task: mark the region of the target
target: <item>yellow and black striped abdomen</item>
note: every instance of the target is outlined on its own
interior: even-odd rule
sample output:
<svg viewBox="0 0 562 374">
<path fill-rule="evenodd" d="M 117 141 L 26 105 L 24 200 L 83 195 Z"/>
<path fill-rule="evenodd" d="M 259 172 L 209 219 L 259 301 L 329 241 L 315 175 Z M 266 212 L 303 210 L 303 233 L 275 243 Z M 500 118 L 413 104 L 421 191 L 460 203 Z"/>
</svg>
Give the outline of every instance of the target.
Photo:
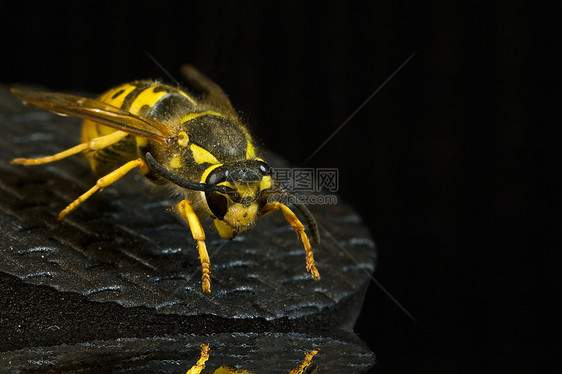
<svg viewBox="0 0 562 374">
<path fill-rule="evenodd" d="M 98 100 L 142 117 L 154 119 L 164 123 L 173 123 L 177 114 L 175 108 L 179 107 L 185 110 L 195 110 L 198 104 L 192 97 L 172 86 L 153 81 L 136 81 L 118 86 L 101 95 Z M 147 140 L 133 135 L 128 135 L 122 140 L 112 145 L 97 151 L 87 153 L 86 156 L 94 172 L 99 175 L 104 175 L 126 162 L 138 157 L 138 147 L 146 144 Z M 111 134 L 117 130 L 91 121 L 83 120 L 81 142 L 87 142 L 95 138 Z"/>
</svg>

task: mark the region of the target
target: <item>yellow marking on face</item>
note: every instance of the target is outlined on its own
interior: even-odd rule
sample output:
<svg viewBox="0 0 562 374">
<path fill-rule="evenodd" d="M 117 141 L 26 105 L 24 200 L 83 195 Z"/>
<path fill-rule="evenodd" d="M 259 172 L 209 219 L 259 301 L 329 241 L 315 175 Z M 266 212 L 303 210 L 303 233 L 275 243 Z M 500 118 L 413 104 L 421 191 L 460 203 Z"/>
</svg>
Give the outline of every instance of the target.
<svg viewBox="0 0 562 374">
<path fill-rule="evenodd" d="M 214 219 L 213 222 L 218 232 L 220 237 L 224 239 L 229 239 L 233 236 L 234 230 L 235 232 L 234 228 L 222 220 L 216 219 Z"/>
<path fill-rule="evenodd" d="M 246 157 L 246 159 L 254 159 L 255 157 L 255 149 L 251 142 L 247 139 Z"/>
<path fill-rule="evenodd" d="M 104 102 L 119 108 L 122 106 L 124 101 L 128 94 L 132 92 L 137 86 L 129 84 L 124 84 L 107 92 L 100 97 L 100 101 Z"/>
<path fill-rule="evenodd" d="M 189 137 L 186 132 L 182 131 L 181 130 L 178 134 L 178 144 L 183 147 L 187 147 L 187 146 L 189 142 Z"/>
<path fill-rule="evenodd" d="M 230 187 L 235 189 L 242 198 L 247 197 L 255 197 L 256 195 L 257 190 L 258 186 L 257 182 L 252 182 L 254 183 L 236 183 L 235 187 Z M 226 183 L 219 183 L 219 185 L 226 185 Z"/>
<path fill-rule="evenodd" d="M 245 206 L 240 203 L 235 203 L 230 205 L 227 212 L 224 217 L 223 220 L 233 227 L 240 228 L 245 227 L 249 225 L 255 221 L 255 217 L 258 212 L 259 208 L 258 204 L 254 202 L 248 206 Z"/>
<path fill-rule="evenodd" d="M 181 168 L 183 165 L 180 154 L 174 154 L 171 159 L 170 162 L 170 167 L 174 168 L 175 169 Z"/>
<path fill-rule="evenodd" d="M 219 185 L 223 185 L 234 189 L 236 187 L 233 184 L 227 181 L 223 182 L 217 184 Z"/>
<path fill-rule="evenodd" d="M 229 205 L 228 210 L 222 220 L 214 219 L 214 224 L 220 236 L 225 239 L 230 239 L 236 233 L 241 233 L 255 221 L 259 208 L 258 204 L 255 202 L 247 206 L 237 203 Z"/>
<path fill-rule="evenodd" d="M 190 146 L 195 162 L 199 164 L 205 163 L 218 164 L 219 162 L 210 152 L 201 147 L 197 145 L 192 143 Z"/>
<path fill-rule="evenodd" d="M 218 163 L 208 167 L 203 173 L 200 181 L 201 183 L 205 183 L 208 176 L 212 171 L 218 167 L 222 166 L 224 164 L 218 164 Z"/>
<path fill-rule="evenodd" d="M 262 191 L 272 187 L 273 183 L 271 176 L 267 175 L 265 176 L 263 176 L 260 182 L 260 191 Z"/>
<path fill-rule="evenodd" d="M 142 107 L 147 106 L 152 107 L 164 96 L 168 94 L 168 92 L 164 90 L 165 91 L 153 92 L 157 89 L 161 89 L 161 86 L 157 85 L 156 86 L 152 86 L 142 91 L 134 100 L 129 108 L 129 112 L 134 114 L 138 114 Z"/>
<path fill-rule="evenodd" d="M 186 115 L 181 119 L 181 123 L 184 123 L 190 121 L 194 119 L 202 116 L 209 115 L 220 117 L 224 117 L 224 115 L 218 112 L 209 110 L 209 111 L 200 112 L 196 112 L 190 113 Z"/>
</svg>

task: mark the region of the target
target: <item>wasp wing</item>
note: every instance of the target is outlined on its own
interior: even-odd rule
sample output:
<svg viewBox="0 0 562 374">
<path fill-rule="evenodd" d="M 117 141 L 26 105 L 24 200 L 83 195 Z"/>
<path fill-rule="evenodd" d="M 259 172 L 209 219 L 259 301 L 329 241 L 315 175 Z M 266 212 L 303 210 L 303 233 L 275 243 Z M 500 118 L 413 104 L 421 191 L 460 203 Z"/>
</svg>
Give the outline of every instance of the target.
<svg viewBox="0 0 562 374">
<path fill-rule="evenodd" d="M 106 103 L 93 99 L 68 94 L 22 90 L 17 88 L 11 88 L 12 94 L 26 103 L 51 111 L 58 114 L 73 116 L 82 118 L 138 136 L 155 140 L 163 144 L 167 144 L 170 138 L 175 135 L 173 129 L 163 123 L 147 118 L 141 117 Z"/>
<path fill-rule="evenodd" d="M 220 108 L 232 115 L 237 116 L 236 112 L 227 96 L 220 86 L 206 76 L 193 66 L 188 64 L 186 64 L 181 67 L 181 72 L 189 84 L 204 95 L 204 101 Z"/>
</svg>

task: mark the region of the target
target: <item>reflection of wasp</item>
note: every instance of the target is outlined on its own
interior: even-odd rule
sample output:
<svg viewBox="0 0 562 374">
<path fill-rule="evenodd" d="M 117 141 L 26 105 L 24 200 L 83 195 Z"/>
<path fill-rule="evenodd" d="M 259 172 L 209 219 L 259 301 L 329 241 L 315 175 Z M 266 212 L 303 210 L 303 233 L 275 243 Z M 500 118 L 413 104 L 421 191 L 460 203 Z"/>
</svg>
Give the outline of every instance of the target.
<svg viewBox="0 0 562 374">
<path fill-rule="evenodd" d="M 302 364 L 297 367 L 287 374 L 309 374 L 316 373 L 317 366 L 314 364 L 311 365 L 312 358 L 319 352 L 316 350 L 314 350 L 309 353 L 305 353 L 305 358 Z M 188 374 L 200 374 L 205 367 L 205 364 L 209 358 L 209 352 L 210 350 L 208 345 L 202 343 L 200 357 L 196 364 L 192 368 L 185 373 Z M 240 369 L 236 369 L 229 367 L 223 366 L 215 370 L 213 374 L 252 374 L 246 370 Z"/>
<path fill-rule="evenodd" d="M 306 267 L 314 279 L 321 278 L 314 264 L 311 247 L 303 225 L 290 209 L 274 197 L 289 193 L 274 185 L 268 165 L 258 157 L 249 132 L 242 123 L 222 89 L 192 66 L 183 66 L 183 72 L 190 84 L 203 94 L 201 100 L 176 87 L 152 81 L 137 81 L 119 86 L 105 93 L 97 100 L 59 93 L 37 92 L 12 89 L 12 93 L 25 102 L 61 114 L 83 118 L 81 144 L 51 156 L 35 159 L 14 158 L 14 164 L 35 165 L 56 161 L 84 151 L 94 172 L 102 176 L 94 186 L 60 212 L 59 219 L 63 218 L 97 191 L 107 187 L 134 169 L 138 169 L 152 182 L 174 186 L 185 197 L 177 206 L 179 213 L 187 222 L 197 245 L 202 266 L 202 287 L 204 292 L 210 292 L 210 262 L 205 243 L 205 234 L 198 217 L 210 215 L 221 238 L 231 239 L 251 225 L 257 218 L 279 209 L 303 243 L 306 254 Z M 315 219 L 304 205 L 294 204 L 307 221 L 315 243 L 320 241 Z"/>
</svg>

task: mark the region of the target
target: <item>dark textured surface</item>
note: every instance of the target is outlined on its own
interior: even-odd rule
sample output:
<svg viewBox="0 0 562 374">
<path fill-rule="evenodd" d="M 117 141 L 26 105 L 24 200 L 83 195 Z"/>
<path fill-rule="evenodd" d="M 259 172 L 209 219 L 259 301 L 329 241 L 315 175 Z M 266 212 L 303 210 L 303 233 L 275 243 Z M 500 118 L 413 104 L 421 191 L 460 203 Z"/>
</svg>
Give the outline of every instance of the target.
<svg viewBox="0 0 562 374">
<path fill-rule="evenodd" d="M 184 373 L 198 360 L 201 342 L 208 344 L 211 350 L 204 373 L 211 373 L 219 367 L 224 366 L 248 370 L 256 374 L 267 373 L 281 373 L 286 374 L 301 363 L 305 354 L 313 349 L 320 350 L 312 362 L 317 365 L 320 373 L 350 374 L 364 371 L 372 365 L 374 357 L 369 350 L 357 344 L 357 339 L 352 336 L 337 339 L 299 334 L 257 333 L 235 333 L 233 334 L 216 334 L 203 337 L 194 335 L 178 335 L 141 339 L 132 338 L 89 342 L 70 345 L 62 345 L 9 352 L 10 358 L 0 360 L 0 371 L 4 368 L 9 368 L 12 373 L 43 371 L 47 365 L 54 373 L 70 373 L 74 372 L 87 373 L 105 372 L 120 373 Z"/>
<path fill-rule="evenodd" d="M 323 279 L 314 282 L 306 271 L 302 245 L 281 214 L 272 214 L 232 241 L 222 240 L 206 222 L 207 243 L 213 267 L 211 295 L 201 293 L 200 266 L 196 249 L 188 229 L 175 216 L 172 209 L 178 197 L 145 183 L 140 175 L 131 175 L 91 198 L 63 221 L 57 221 L 58 212 L 96 182 L 82 157 L 77 156 L 55 163 L 31 167 L 10 165 L 8 161 L 15 157 L 34 157 L 51 154 L 76 144 L 79 132 L 79 121 L 23 106 L 4 87 L 0 87 L 0 114 L 2 136 L 0 142 L 0 275 L 2 281 L 2 311 L 0 332 L 6 337 L 0 347 L 4 357 L 26 357 L 35 354 L 35 348 L 19 356 L 12 351 L 27 347 L 68 345 L 81 352 L 83 341 L 151 337 L 166 334 L 190 333 L 204 336 L 209 333 L 287 331 L 297 331 L 334 336 L 338 330 L 350 330 L 359 312 L 369 280 L 367 274 L 373 271 L 376 257 L 373 242 L 354 211 L 340 202 L 336 205 L 310 206 L 311 211 L 335 240 L 321 232 L 323 243 L 314 248 L 316 263 Z M 64 348 L 53 348 L 57 365 L 65 365 Z M 283 165 L 283 160 L 270 156 L 272 166 Z M 141 356 L 144 342 L 131 350 Z M 127 347 L 119 346 L 116 353 L 126 355 Z M 28 358 L 49 365 L 50 360 Z M 366 348 L 350 343 L 357 352 Z M 373 361 L 369 352 L 364 363 Z M 101 344 L 111 348 L 113 342 Z"/>
</svg>

